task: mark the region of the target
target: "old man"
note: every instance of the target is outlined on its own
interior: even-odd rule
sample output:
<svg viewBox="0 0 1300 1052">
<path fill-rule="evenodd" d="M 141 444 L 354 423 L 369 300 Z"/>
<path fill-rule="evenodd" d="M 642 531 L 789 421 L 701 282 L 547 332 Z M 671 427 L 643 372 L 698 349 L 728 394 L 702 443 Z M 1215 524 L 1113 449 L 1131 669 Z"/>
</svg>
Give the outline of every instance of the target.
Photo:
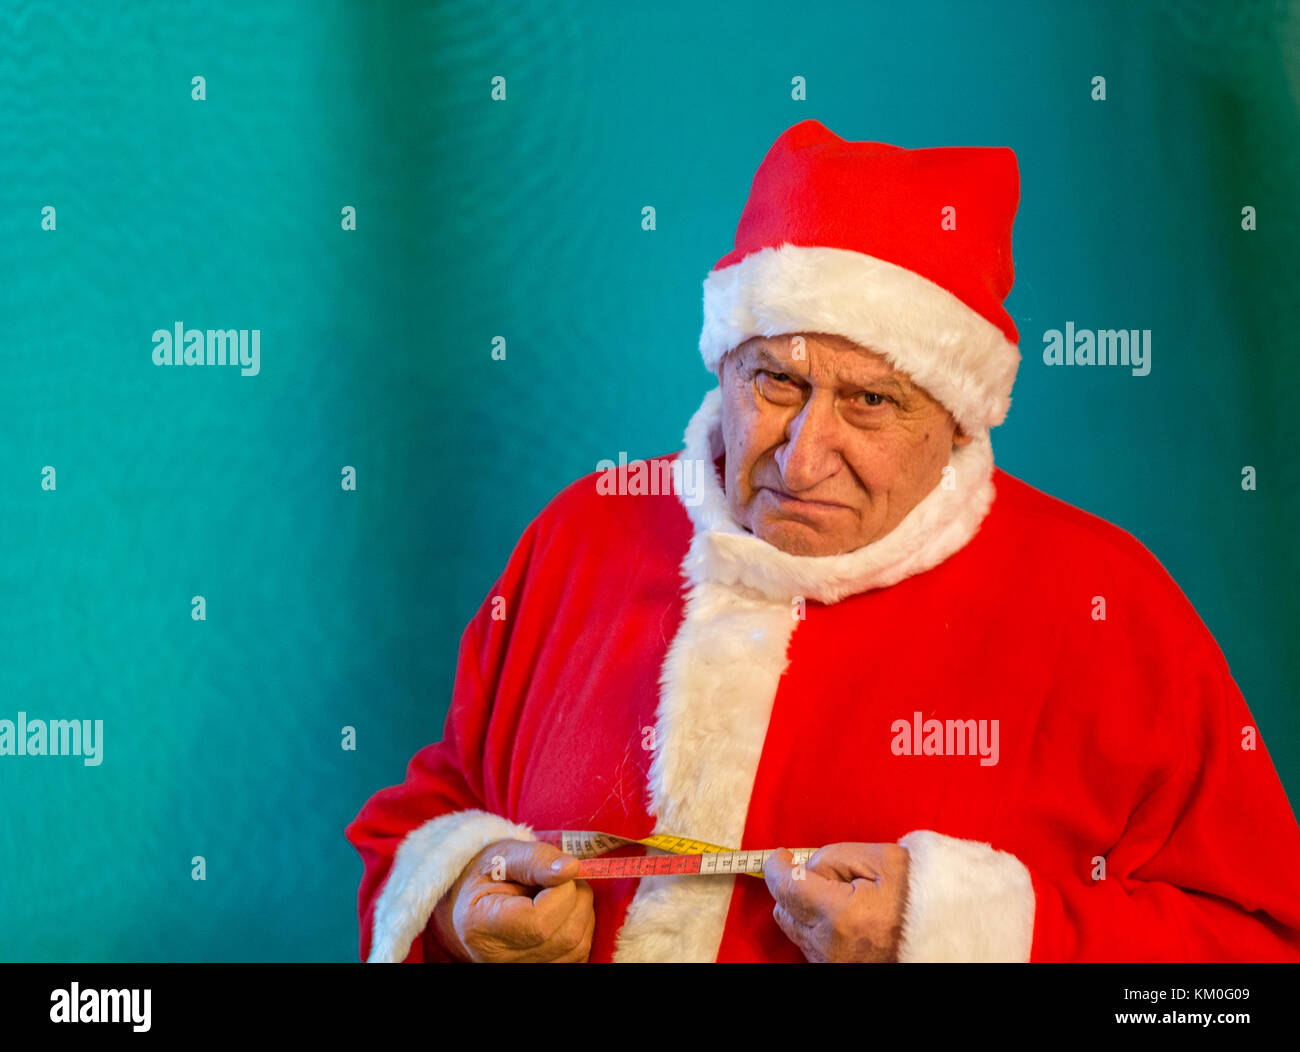
<svg viewBox="0 0 1300 1052">
<path fill-rule="evenodd" d="M 1214 638 L 1157 560 L 1127 532 L 1038 491 L 994 467 L 989 430 L 1004 421 L 1019 360 L 1017 331 L 1002 304 L 1012 285 L 1011 231 L 1020 192 L 1015 154 L 1004 148 L 909 149 L 841 139 L 814 120 L 783 132 L 757 170 L 732 248 L 705 278 L 701 353 L 718 380 L 688 425 L 677 465 L 700 464 L 691 493 L 613 485 L 599 472 L 569 485 L 531 522 L 464 635 L 443 739 L 416 752 L 402 783 L 374 794 L 346 831 L 365 862 L 359 897 L 361 958 L 373 961 L 842 961 L 1274 960 L 1300 958 L 1300 827 Z M 598 830 L 634 839 L 661 833 L 731 849 L 771 850 L 760 877 L 677 874 L 583 880 L 576 859 L 537 835 L 550 830 Z M 784 849 L 817 848 L 805 863 Z"/>
</svg>

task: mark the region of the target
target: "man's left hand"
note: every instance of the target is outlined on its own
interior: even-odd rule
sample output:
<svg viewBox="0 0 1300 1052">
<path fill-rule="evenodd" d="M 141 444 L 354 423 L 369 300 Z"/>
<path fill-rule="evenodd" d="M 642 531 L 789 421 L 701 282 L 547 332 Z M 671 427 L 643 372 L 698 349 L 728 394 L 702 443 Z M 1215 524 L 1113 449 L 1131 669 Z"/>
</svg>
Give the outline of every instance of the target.
<svg viewBox="0 0 1300 1052">
<path fill-rule="evenodd" d="M 765 867 L 765 881 L 775 901 L 773 916 L 782 930 L 812 963 L 896 961 L 907 894 L 909 857 L 906 849 L 893 843 L 835 843 L 818 849 L 801 868 L 794 864 L 792 852 L 783 848 L 771 855 Z"/>
</svg>

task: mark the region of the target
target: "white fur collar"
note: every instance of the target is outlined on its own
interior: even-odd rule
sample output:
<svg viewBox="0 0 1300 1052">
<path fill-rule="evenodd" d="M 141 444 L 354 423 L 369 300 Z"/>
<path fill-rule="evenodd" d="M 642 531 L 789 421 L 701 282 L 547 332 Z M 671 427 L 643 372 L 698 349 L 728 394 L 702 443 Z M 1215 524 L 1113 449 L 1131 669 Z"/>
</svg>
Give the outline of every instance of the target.
<svg viewBox="0 0 1300 1052">
<path fill-rule="evenodd" d="M 732 517 L 713 462 L 723 451 L 721 428 L 721 389 L 716 387 L 708 393 L 686 428 L 683 459 L 695 462 L 698 491 L 688 500 L 679 492 L 694 527 L 694 536 L 683 568 L 692 582 L 704 580 L 746 587 L 767 598 L 788 601 L 797 596 L 831 604 L 851 595 L 889 585 L 936 566 L 961 548 L 974 536 L 994 500 L 992 447 L 987 429 L 977 434 L 969 444 L 955 449 L 950 460 L 952 486 L 938 485 L 894 529 L 875 542 L 845 554 L 812 557 L 789 554 L 746 531 Z"/>
</svg>

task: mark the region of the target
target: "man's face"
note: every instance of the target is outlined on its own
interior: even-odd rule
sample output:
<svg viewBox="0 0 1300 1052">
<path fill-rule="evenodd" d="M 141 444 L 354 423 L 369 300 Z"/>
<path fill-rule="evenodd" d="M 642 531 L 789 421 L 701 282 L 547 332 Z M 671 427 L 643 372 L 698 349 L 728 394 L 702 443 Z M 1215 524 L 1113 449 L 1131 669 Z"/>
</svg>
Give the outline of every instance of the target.
<svg viewBox="0 0 1300 1052">
<path fill-rule="evenodd" d="M 853 551 L 887 534 L 937 485 L 954 446 L 969 443 L 946 408 L 880 356 L 840 336 L 804 333 L 750 339 L 724 356 L 721 369 L 722 423 L 726 454 L 725 491 L 732 515 L 740 525 L 783 551 L 810 557 Z"/>
</svg>

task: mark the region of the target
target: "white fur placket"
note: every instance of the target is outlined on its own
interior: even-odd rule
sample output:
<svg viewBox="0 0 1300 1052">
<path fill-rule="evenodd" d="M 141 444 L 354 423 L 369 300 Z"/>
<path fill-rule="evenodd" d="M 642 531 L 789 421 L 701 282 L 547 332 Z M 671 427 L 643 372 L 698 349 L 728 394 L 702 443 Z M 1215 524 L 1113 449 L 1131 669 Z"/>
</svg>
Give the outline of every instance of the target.
<svg viewBox="0 0 1300 1052">
<path fill-rule="evenodd" d="M 842 556 L 804 557 L 787 554 L 744 530 L 733 519 L 712 463 L 722 451 L 720 389 L 708 393 L 686 429 L 684 458 L 695 461 L 704 496 L 694 504 L 683 499 L 695 531 L 681 569 L 690 586 L 682 622 L 666 656 L 661 675 L 655 751 L 647 789 L 656 832 L 685 836 L 729 847 L 740 847 L 753 784 L 778 683 L 787 665 L 787 649 L 796 624 L 795 597 L 831 603 L 870 588 L 886 586 L 938 564 L 972 538 L 993 500 L 991 445 L 986 431 L 952 454 L 952 487 L 937 486 L 898 526 L 879 541 Z M 736 878 L 714 877 L 642 878 L 617 939 L 614 961 L 708 962 L 716 959 Z"/>
</svg>

